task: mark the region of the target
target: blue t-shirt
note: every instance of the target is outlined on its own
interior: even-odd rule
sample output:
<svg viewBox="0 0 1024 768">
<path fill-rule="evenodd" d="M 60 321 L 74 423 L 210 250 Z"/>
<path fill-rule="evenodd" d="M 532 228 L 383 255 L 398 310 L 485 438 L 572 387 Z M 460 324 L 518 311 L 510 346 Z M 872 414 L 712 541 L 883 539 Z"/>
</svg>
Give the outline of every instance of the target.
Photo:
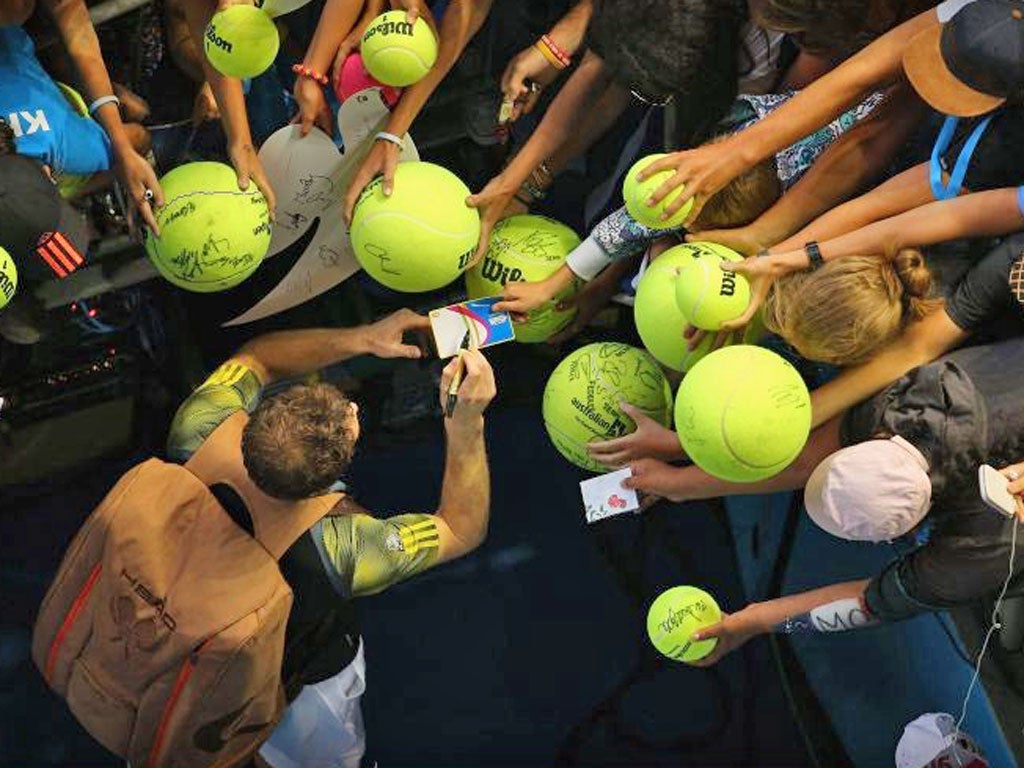
<svg viewBox="0 0 1024 768">
<path fill-rule="evenodd" d="M 112 157 L 110 141 L 100 124 L 75 112 L 57 85 L 44 70 L 36 56 L 32 40 L 22 28 L 16 26 L 0 27 L 0 116 L 7 120 L 14 132 L 18 153 L 35 159 L 49 166 L 57 174 L 85 175 L 109 169 Z"/>
</svg>

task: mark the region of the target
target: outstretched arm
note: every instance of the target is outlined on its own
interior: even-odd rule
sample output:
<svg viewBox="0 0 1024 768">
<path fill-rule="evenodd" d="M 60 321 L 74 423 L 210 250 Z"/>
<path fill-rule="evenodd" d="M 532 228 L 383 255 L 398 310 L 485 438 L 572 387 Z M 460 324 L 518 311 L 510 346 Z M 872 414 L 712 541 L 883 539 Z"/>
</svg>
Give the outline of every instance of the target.
<svg viewBox="0 0 1024 768">
<path fill-rule="evenodd" d="M 539 165 L 567 140 L 573 130 L 579 115 L 587 111 L 594 99 L 608 88 L 610 79 L 602 60 L 589 50 L 576 71 L 572 74 L 549 107 L 538 127 L 510 164 L 478 193 L 469 197 L 466 203 L 481 210 L 482 228 L 476 258 L 482 258 L 488 246 L 490 233 L 494 225 L 503 215 L 506 207 L 522 184 Z"/>
<path fill-rule="evenodd" d="M 932 202 L 818 243 L 824 260 L 857 255 L 883 255 L 893 259 L 905 247 L 921 247 L 963 238 L 992 237 L 1008 234 L 1024 228 L 1024 194 L 1017 188 L 1005 188 L 962 195 L 956 199 Z M 743 316 L 726 326 L 742 325 L 748 322 L 763 301 L 773 281 L 790 273 L 807 269 L 811 263 L 803 247 L 805 237 L 811 239 L 835 225 L 842 225 L 832 218 L 819 228 L 818 221 L 784 245 L 795 249 L 783 251 L 778 247 L 765 258 L 751 258 L 730 265 L 730 269 L 743 274 L 752 280 L 753 298 Z M 894 189 L 891 197 L 882 186 L 866 205 L 884 207 L 917 192 Z M 832 213 L 845 219 L 843 210 L 862 202 L 863 198 L 840 207 Z M 857 212 L 851 208 L 850 216 L 858 216 Z M 922 180 L 913 183 L 919 190 Z M 899 182 L 897 177 L 888 184 Z M 917 173 L 918 168 L 906 173 Z"/>
<path fill-rule="evenodd" d="M 652 197 L 659 202 L 673 189 L 685 185 L 688 192 L 666 207 L 666 217 L 671 216 L 693 195 L 696 200 L 686 223 L 694 221 L 708 198 L 746 170 L 823 126 L 875 89 L 890 85 L 902 75 L 902 55 L 911 39 L 922 31 L 939 24 L 937 12 L 929 10 L 891 30 L 829 73 L 821 77 L 772 114 L 723 142 L 669 155 L 645 169 L 642 178 L 663 170 L 674 170 L 675 174 L 657 189 Z"/>
<path fill-rule="evenodd" d="M 264 385 L 283 378 L 302 376 L 359 355 L 370 354 L 384 358 L 418 358 L 423 355 L 419 347 L 403 343 L 403 334 L 429 330 L 429 319 L 404 308 L 373 324 L 353 328 L 305 329 L 270 333 L 256 338 L 244 345 L 229 361 L 238 363 L 254 371 Z"/>
<path fill-rule="evenodd" d="M 695 633 L 694 640 L 717 638 L 719 642 L 712 653 L 694 664 L 703 667 L 714 665 L 724 656 L 757 635 L 771 633 L 823 632 L 828 633 L 858 629 L 876 624 L 877 620 L 866 607 L 865 594 L 869 580 L 860 580 L 835 584 L 805 592 L 759 603 L 753 603 L 736 613 L 724 615 L 720 623 Z"/>
<path fill-rule="evenodd" d="M 448 74 L 472 37 L 478 32 L 490 11 L 493 0 L 451 0 L 443 16 L 439 33 L 439 47 L 437 60 L 426 76 L 404 91 L 388 120 L 385 130 L 393 135 L 402 136 L 407 132 L 429 98 Z M 383 192 L 390 195 L 393 186 L 394 174 L 398 164 L 400 148 L 389 141 L 377 140 L 350 185 L 345 198 L 345 216 L 350 221 L 357 198 L 369 182 L 380 173 L 384 176 Z"/>
<path fill-rule="evenodd" d="M 346 35 L 350 33 L 359 18 L 364 5 L 363 0 L 327 0 L 302 64 L 329 77 L 332 63 Z M 307 135 L 314 124 L 330 136 L 333 130 L 333 123 L 322 85 L 310 78 L 296 75 L 293 91 L 298 107 L 298 111 L 294 121 L 300 123 L 302 135 Z"/>
<path fill-rule="evenodd" d="M 322 530 L 325 551 L 342 581 L 342 591 L 355 596 L 374 594 L 439 564 L 467 554 L 481 544 L 486 537 L 490 508 L 490 481 L 484 436 L 483 412 L 496 392 L 493 371 L 479 350 L 464 352 L 466 373 L 458 392 L 458 402 L 452 417 L 445 420 L 447 445 L 440 503 L 435 514 L 405 514 L 381 520 L 362 514 L 325 517 Z M 440 390 L 442 409 L 446 403 L 448 389 L 458 363 L 455 359 L 444 369 Z"/>
<path fill-rule="evenodd" d="M 690 236 L 691 240 L 705 239 L 732 247 L 750 256 L 763 248 L 782 249 L 788 238 L 813 221 L 816 227 L 830 216 L 829 211 L 839 212 L 847 208 L 842 202 L 863 189 L 881 173 L 917 123 L 924 106 L 908 86 L 894 88 L 870 116 L 844 134 L 820 156 L 802 178 L 769 209 L 750 225 L 734 229 L 703 231 Z M 931 201 L 926 178 L 923 186 L 928 197 L 911 201 L 914 206 Z M 833 232 L 840 235 L 849 229 L 842 229 Z M 867 223 L 876 219 L 870 217 L 862 222 Z M 886 214 L 901 212 L 905 207 Z M 810 239 L 825 239 L 819 236 Z"/>
<path fill-rule="evenodd" d="M 108 74 L 98 39 L 86 6 L 83 0 L 45 0 L 45 6 L 53 17 L 68 53 L 78 73 L 89 102 L 113 94 L 113 87 Z M 152 192 L 152 203 L 157 206 L 164 204 L 163 193 L 152 166 L 135 151 L 123 124 L 117 103 L 110 102 L 97 108 L 93 116 L 103 127 L 111 142 L 118 176 L 146 225 L 155 233 L 159 232 L 146 191 Z"/>
<path fill-rule="evenodd" d="M 834 238 L 822 244 L 822 257 L 828 259 L 860 254 L 883 254 L 893 257 L 903 248 L 927 246 L 958 239 L 1001 236 L 1024 228 L 1024 214 L 1021 209 L 1019 188 L 1004 188 L 963 195 L 951 200 L 932 202 Z"/>
<path fill-rule="evenodd" d="M 813 425 L 819 425 L 844 411 L 855 404 L 875 394 L 916 367 L 929 363 L 967 339 L 970 334 L 954 323 L 945 309 L 940 309 L 911 324 L 900 337 L 867 362 L 848 369 L 811 393 Z"/>
<path fill-rule="evenodd" d="M 257 157 L 257 152 L 252 139 L 241 80 L 223 75 L 210 64 L 205 54 L 201 59 L 206 80 L 210 85 L 217 104 L 228 143 L 228 154 L 238 176 L 239 189 L 247 189 L 251 178 L 266 198 L 272 214 L 276 204 L 274 193 Z M 193 39 L 199 44 L 204 38 L 206 28 L 214 12 L 214 3 L 210 0 L 182 0 Z"/>
<path fill-rule="evenodd" d="M 841 448 L 840 437 L 840 418 L 833 418 L 812 431 L 805 446 L 797 458 L 781 472 L 768 479 L 751 483 L 737 483 L 723 480 L 708 474 L 696 466 L 674 467 L 656 458 L 637 458 L 628 463 L 634 475 L 623 484 L 642 492 L 675 501 L 686 501 L 736 495 L 765 494 L 800 489 L 804 486 L 817 465 L 828 456 Z M 654 452 L 647 449 L 648 456 Z"/>
<path fill-rule="evenodd" d="M 802 248 L 809 241 L 825 241 L 843 236 L 880 221 L 900 215 L 934 201 L 928 179 L 928 163 L 922 163 L 891 178 L 865 194 L 827 211 L 798 232 L 774 246 L 770 252 L 779 253 Z"/>
<path fill-rule="evenodd" d="M 542 88 L 551 84 L 559 75 L 561 70 L 553 66 L 534 43 L 514 56 L 507 66 L 501 78 L 501 87 L 505 100 L 513 104 L 510 120 L 515 121 L 521 114 L 529 114 L 536 105 Z M 571 56 L 577 52 L 583 42 L 588 24 L 593 13 L 593 0 L 579 0 L 548 32 L 549 38 Z"/>
</svg>

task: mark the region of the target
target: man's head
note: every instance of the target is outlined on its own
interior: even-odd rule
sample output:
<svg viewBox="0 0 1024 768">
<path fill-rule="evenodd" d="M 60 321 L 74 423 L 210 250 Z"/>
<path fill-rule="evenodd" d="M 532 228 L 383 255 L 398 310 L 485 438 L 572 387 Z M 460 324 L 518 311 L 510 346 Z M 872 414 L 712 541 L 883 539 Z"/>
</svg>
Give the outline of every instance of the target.
<svg viewBox="0 0 1024 768">
<path fill-rule="evenodd" d="M 297 385 L 262 401 L 250 417 L 242 435 L 242 456 L 247 472 L 258 488 L 271 497 L 287 500 L 298 500 L 322 494 L 341 476 L 350 464 L 359 434 L 358 409 L 341 391 L 331 385 L 330 384 Z"/>
<path fill-rule="evenodd" d="M 832 535 L 849 540 L 879 542 L 895 539 L 916 527 L 927 513 L 931 502 L 931 483 L 926 459 L 914 446 L 899 436 L 886 439 L 874 439 L 839 450 L 820 463 L 806 484 L 804 499 L 809 516 L 821 528 Z"/>
<path fill-rule="evenodd" d="M 918 94 L 939 112 L 960 117 L 972 117 L 992 111 L 1010 99 L 1019 100 L 1024 84 L 1024 0 L 976 0 L 961 9 L 944 24 L 924 30 L 911 40 L 903 57 L 904 70 Z"/>
</svg>

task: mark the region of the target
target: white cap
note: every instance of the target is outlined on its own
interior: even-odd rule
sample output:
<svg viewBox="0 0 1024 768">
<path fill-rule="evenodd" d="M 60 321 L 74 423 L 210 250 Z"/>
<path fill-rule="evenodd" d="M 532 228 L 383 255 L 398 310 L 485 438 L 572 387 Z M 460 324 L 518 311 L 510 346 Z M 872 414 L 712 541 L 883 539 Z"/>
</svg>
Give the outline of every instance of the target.
<svg viewBox="0 0 1024 768">
<path fill-rule="evenodd" d="M 946 713 L 928 713 L 917 718 L 906 726 L 896 748 L 895 757 L 896 768 L 936 768 L 940 766 L 961 765 L 965 768 L 987 768 L 988 763 L 978 746 L 968 734 L 957 731 L 955 717 Z"/>
<path fill-rule="evenodd" d="M 931 488 L 927 461 L 917 449 L 900 436 L 889 439 L 875 439 L 839 450 L 820 463 L 806 484 L 804 498 L 808 514 L 816 524 L 830 534 L 844 539 L 875 542 L 892 540 L 910 531 L 925 517 L 930 506 Z"/>
</svg>

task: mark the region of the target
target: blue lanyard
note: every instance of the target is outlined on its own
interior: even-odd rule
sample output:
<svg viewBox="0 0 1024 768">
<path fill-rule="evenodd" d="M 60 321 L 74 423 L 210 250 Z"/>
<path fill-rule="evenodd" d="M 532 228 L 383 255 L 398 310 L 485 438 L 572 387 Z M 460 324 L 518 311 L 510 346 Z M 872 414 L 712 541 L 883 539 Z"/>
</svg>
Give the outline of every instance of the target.
<svg viewBox="0 0 1024 768">
<path fill-rule="evenodd" d="M 951 144 L 959 119 L 952 116 L 947 117 L 933 148 L 930 161 L 930 182 L 932 193 L 936 200 L 944 200 L 956 197 L 961 190 L 972 157 L 993 116 L 991 114 L 986 117 L 974 128 L 960 152 L 952 171 L 948 185 L 943 185 L 942 176 L 943 171 L 941 158 Z"/>
</svg>

